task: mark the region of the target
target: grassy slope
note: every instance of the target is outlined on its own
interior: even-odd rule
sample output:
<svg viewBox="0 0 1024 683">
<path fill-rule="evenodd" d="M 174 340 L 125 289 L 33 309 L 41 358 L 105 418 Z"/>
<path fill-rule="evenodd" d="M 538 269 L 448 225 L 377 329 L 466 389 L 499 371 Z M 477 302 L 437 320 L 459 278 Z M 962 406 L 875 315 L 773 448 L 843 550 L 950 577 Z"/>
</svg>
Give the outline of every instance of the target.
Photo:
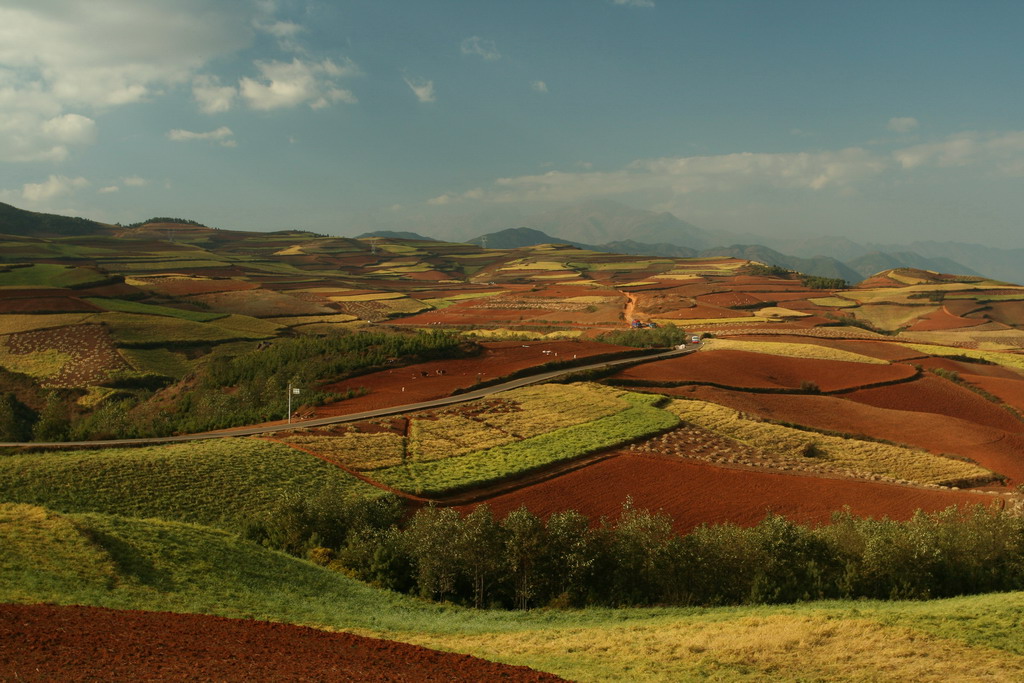
<svg viewBox="0 0 1024 683">
<path fill-rule="evenodd" d="M 27 505 L 0 505 L 0 601 L 98 605 L 106 607 L 204 613 L 288 622 L 369 633 L 551 671 L 575 680 L 890 680 L 1020 680 L 1024 675 L 1024 592 L 919 603 L 892 602 L 814 603 L 783 607 L 502 612 L 479 611 L 436 605 L 367 587 L 343 576 L 242 540 L 231 534 L 195 525 L 92 514 L 60 515 Z"/>
<path fill-rule="evenodd" d="M 152 517 L 238 529 L 252 516 L 274 508 L 275 502 L 288 495 L 312 496 L 327 488 L 347 493 L 374 494 L 379 490 L 314 457 L 283 445 L 248 439 L 226 439 L 164 446 L 83 451 L 19 454 L 0 459 L 0 500 L 43 505 L 64 512 L 99 512 L 137 517 Z"/>
</svg>

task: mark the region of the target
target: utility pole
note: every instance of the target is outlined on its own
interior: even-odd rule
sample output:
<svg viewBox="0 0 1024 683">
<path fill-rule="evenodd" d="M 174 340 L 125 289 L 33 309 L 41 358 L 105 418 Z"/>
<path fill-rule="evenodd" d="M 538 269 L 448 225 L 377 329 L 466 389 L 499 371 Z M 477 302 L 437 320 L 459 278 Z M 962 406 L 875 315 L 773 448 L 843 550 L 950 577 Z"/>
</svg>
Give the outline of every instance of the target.
<svg viewBox="0 0 1024 683">
<path fill-rule="evenodd" d="M 370 242 L 371 250 L 372 255 L 376 255 L 376 244 L 377 238 L 371 238 Z"/>
<path fill-rule="evenodd" d="M 487 241 L 487 236 L 485 235 L 481 237 L 481 248 L 486 249 Z"/>
<path fill-rule="evenodd" d="M 292 399 L 293 395 L 298 395 L 302 392 L 298 387 L 294 387 L 290 381 L 288 384 L 287 398 L 288 400 L 288 415 L 287 420 L 290 425 L 292 422 Z"/>
</svg>

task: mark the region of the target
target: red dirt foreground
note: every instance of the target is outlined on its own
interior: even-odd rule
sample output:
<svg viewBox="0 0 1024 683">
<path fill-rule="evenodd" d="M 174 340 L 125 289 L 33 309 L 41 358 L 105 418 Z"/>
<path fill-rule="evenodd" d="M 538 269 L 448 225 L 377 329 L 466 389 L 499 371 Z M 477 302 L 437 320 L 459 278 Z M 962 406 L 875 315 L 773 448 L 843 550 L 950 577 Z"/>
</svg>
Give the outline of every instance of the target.
<svg viewBox="0 0 1024 683">
<path fill-rule="evenodd" d="M 833 512 L 848 506 L 855 516 L 908 520 L 918 508 L 929 513 L 956 505 L 993 504 L 993 497 L 964 491 L 933 490 L 846 479 L 832 479 L 718 466 L 700 462 L 655 456 L 628 455 L 622 454 L 590 465 L 556 478 L 482 501 L 490 506 L 496 518 L 500 519 L 522 505 L 541 518 L 564 510 L 576 510 L 591 518 L 594 524 L 602 515 L 614 520 L 629 495 L 637 509 L 662 510 L 673 518 L 676 532 L 685 533 L 702 524 L 734 523 L 743 526 L 755 526 L 770 512 L 784 516 L 796 522 L 815 525 L 829 522 Z M 468 513 L 473 505 L 460 508 Z"/>
<path fill-rule="evenodd" d="M 169 681 L 198 680 L 237 681 L 520 681 L 537 682 L 565 680 L 530 668 L 500 664 L 461 654 L 441 652 L 402 643 L 285 624 L 196 615 L 114 610 L 97 607 L 0 604 L 0 681 L 94 681 L 98 680 Z"/>
</svg>

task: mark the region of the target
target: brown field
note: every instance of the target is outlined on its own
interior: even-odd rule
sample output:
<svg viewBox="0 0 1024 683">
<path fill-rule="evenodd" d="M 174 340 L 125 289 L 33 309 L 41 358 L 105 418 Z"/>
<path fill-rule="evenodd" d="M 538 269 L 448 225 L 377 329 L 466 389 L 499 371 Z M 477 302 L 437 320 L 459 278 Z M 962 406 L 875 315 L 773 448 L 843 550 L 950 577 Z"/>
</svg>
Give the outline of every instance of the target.
<svg viewBox="0 0 1024 683">
<path fill-rule="evenodd" d="M 965 388 L 939 377 L 926 375 L 912 382 L 885 387 L 859 390 L 846 395 L 848 399 L 882 408 L 931 413 L 966 420 L 975 424 L 989 426 L 1015 434 L 1024 434 L 1024 424 L 1010 415 L 1007 411 Z"/>
<path fill-rule="evenodd" d="M 924 449 L 937 454 L 945 453 L 973 459 L 983 467 L 1009 477 L 1011 486 L 1024 482 L 1024 434 L 1011 433 L 964 419 L 927 412 L 866 404 L 840 397 L 805 395 L 757 394 L 706 387 L 691 387 L 678 390 L 663 390 L 659 392 L 709 401 L 772 420 L 853 435 L 862 435 Z M 883 390 L 901 389 L 907 385 L 894 385 Z M 897 407 L 900 401 L 892 401 Z"/>
<path fill-rule="evenodd" d="M 81 606 L 29 605 L 0 604 L 0 638 L 5 644 L 0 656 L 0 681 L 198 681 L 487 681 L 560 681 L 564 679 L 525 667 L 500 664 L 465 655 L 438 651 L 403 643 L 285 624 L 201 615 L 119 610 Z"/>
<path fill-rule="evenodd" d="M 623 453 L 591 464 L 549 480 L 496 496 L 462 508 L 466 510 L 486 502 L 499 518 L 524 505 L 538 516 L 574 509 L 590 517 L 595 524 L 601 516 L 614 518 L 629 495 L 637 508 L 663 511 L 672 516 L 677 532 L 685 533 L 702 524 L 731 523 L 747 526 L 758 524 L 770 511 L 807 525 L 828 523 L 832 513 L 848 506 L 855 515 L 907 519 L 918 509 L 929 511 L 941 510 L 952 505 L 989 504 L 994 497 L 975 493 L 914 488 L 846 479 L 832 479 L 713 465 L 708 463 Z"/>
<path fill-rule="evenodd" d="M 1018 376 L 1011 378 L 993 374 L 974 374 L 960 373 L 963 379 L 994 395 L 1004 402 L 1018 411 L 1024 413 L 1024 377 Z"/>
<path fill-rule="evenodd" d="M 210 311 L 245 315 L 255 317 L 318 315 L 338 312 L 334 309 L 320 304 L 304 301 L 292 296 L 267 289 L 255 289 L 244 291 L 225 291 L 191 296 L 190 299 L 208 306 Z"/>
<path fill-rule="evenodd" d="M 481 355 L 468 358 L 438 360 L 364 375 L 326 386 L 326 390 L 342 392 L 363 387 L 369 390 L 368 394 L 316 408 L 316 417 L 340 415 L 417 402 L 451 395 L 455 390 L 468 388 L 481 381 L 487 381 L 506 376 L 517 371 L 555 361 L 581 359 L 597 355 L 629 350 L 625 347 L 586 341 L 532 341 L 528 342 L 487 342 L 482 344 L 485 350 Z"/>
<path fill-rule="evenodd" d="M 42 296 L 29 298 L 0 298 L 0 314 L 11 313 L 65 313 L 94 312 L 103 310 L 94 305 L 77 297 L 69 296 Z"/>
<path fill-rule="evenodd" d="M 984 310 L 971 314 L 971 317 L 977 317 L 1003 323 L 1018 328 L 1024 326 L 1024 301 L 995 301 L 988 304 Z"/>
<path fill-rule="evenodd" d="M 985 321 L 978 319 L 963 318 L 950 312 L 947 308 L 944 306 L 929 314 L 924 316 L 912 324 L 908 329 L 911 331 L 930 331 L 954 329 L 977 326 Z"/>
<path fill-rule="evenodd" d="M 5 345 L 12 355 L 52 351 L 67 355 L 68 359 L 55 374 L 45 379 L 45 385 L 57 387 L 83 387 L 93 385 L 106 379 L 112 371 L 132 369 L 117 350 L 105 326 L 94 324 L 84 324 L 16 333 L 8 336 Z"/>
<path fill-rule="evenodd" d="M 259 286 L 254 283 L 235 279 L 221 278 L 217 279 L 184 277 L 144 278 L 145 285 L 170 296 L 186 296 L 219 292 L 246 290 L 254 289 Z"/>
<path fill-rule="evenodd" d="M 705 351 L 695 354 L 645 364 L 624 370 L 613 376 L 618 379 L 630 379 L 654 381 L 688 381 L 754 389 L 799 389 L 804 382 L 814 382 L 823 392 L 840 391 L 885 382 L 898 381 L 912 377 L 917 370 L 907 365 L 885 365 L 787 357 L 725 349 Z"/>
<path fill-rule="evenodd" d="M 809 336 L 789 335 L 737 335 L 729 338 L 735 338 L 743 340 L 809 344 L 820 345 L 851 352 L 883 360 L 898 361 L 916 359 L 922 356 L 921 352 L 909 348 L 898 343 L 893 342 L 846 339 L 828 339 Z"/>
<path fill-rule="evenodd" d="M 761 305 L 765 302 L 764 298 L 757 297 L 745 292 L 733 291 L 706 295 L 697 297 L 697 301 L 703 304 L 720 307 L 732 308 L 738 306 L 750 306 Z"/>
</svg>

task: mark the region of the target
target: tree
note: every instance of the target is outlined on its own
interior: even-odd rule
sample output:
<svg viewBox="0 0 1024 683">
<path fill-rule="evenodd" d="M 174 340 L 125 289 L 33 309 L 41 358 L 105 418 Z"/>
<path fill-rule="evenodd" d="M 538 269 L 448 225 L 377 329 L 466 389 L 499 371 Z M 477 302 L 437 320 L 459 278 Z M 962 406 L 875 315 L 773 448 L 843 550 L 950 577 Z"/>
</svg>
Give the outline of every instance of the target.
<svg viewBox="0 0 1024 683">
<path fill-rule="evenodd" d="M 508 514 L 501 525 L 505 533 L 504 555 L 506 570 L 512 583 L 515 608 L 526 610 L 538 593 L 541 583 L 538 565 L 546 546 L 545 530 L 541 520 L 524 506 Z"/>
<path fill-rule="evenodd" d="M 458 512 L 453 509 L 429 506 L 419 510 L 413 518 L 405 534 L 406 548 L 415 568 L 416 582 L 421 596 L 443 601 L 454 592 L 459 574 L 456 549 L 461 532 L 462 522 Z"/>
<path fill-rule="evenodd" d="M 472 585 L 474 607 L 483 608 L 487 606 L 486 600 L 489 587 L 497 578 L 502 565 L 503 531 L 494 518 L 489 506 L 485 504 L 479 506 L 463 519 L 462 532 L 459 537 L 457 552 L 462 570 Z"/>
<path fill-rule="evenodd" d="M 32 425 L 36 417 L 34 412 L 20 401 L 14 393 L 6 392 L 0 395 L 0 441 L 11 442 L 22 442 L 30 439 L 32 431 Z"/>
<path fill-rule="evenodd" d="M 67 440 L 71 425 L 67 407 L 57 392 L 53 391 L 48 394 L 46 402 L 32 431 L 33 440 L 47 442 L 62 441 Z"/>
</svg>

